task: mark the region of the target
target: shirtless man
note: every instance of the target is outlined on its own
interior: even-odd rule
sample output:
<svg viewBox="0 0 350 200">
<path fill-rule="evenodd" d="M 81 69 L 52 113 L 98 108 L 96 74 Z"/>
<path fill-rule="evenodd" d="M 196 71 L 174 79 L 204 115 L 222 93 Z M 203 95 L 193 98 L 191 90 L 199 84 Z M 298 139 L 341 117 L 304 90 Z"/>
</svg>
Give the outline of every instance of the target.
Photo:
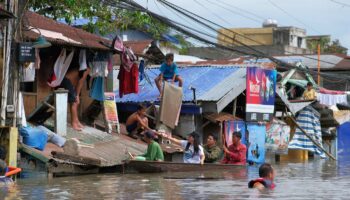
<svg viewBox="0 0 350 200">
<path fill-rule="evenodd" d="M 77 71 L 75 70 L 68 71 L 66 75 L 62 81 L 60 86 L 56 87 L 59 88 L 64 88 L 69 91 L 68 92 L 68 101 L 70 105 L 71 121 L 72 128 L 78 131 L 81 131 L 84 127 L 81 123 L 78 116 L 78 107 L 80 103 L 80 96 L 82 88 L 87 77 L 90 71 L 90 67 L 82 71 L 79 71 L 79 80 L 76 79 L 77 73 Z"/>
<path fill-rule="evenodd" d="M 137 110 L 137 111 L 128 117 L 126 124 L 126 129 L 128 133 L 129 136 L 135 139 L 137 139 L 137 136 L 136 138 L 135 133 L 141 133 L 141 136 L 144 131 L 151 130 L 148 125 L 148 119 L 145 114 L 146 114 L 146 108 L 142 105 L 138 105 Z"/>
</svg>

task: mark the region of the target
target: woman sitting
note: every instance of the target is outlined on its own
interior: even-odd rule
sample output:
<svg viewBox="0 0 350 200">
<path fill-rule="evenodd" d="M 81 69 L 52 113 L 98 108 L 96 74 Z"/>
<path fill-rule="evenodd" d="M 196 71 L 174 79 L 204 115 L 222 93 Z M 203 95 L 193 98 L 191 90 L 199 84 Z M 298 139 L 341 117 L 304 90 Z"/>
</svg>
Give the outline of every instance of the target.
<svg viewBox="0 0 350 200">
<path fill-rule="evenodd" d="M 187 140 L 179 140 L 165 134 L 158 134 L 161 136 L 177 144 L 182 146 L 184 148 L 183 161 L 184 163 L 188 163 L 203 164 L 205 159 L 204 152 L 199 140 L 199 134 L 195 132 L 191 132 L 193 133 L 189 134 Z"/>
</svg>

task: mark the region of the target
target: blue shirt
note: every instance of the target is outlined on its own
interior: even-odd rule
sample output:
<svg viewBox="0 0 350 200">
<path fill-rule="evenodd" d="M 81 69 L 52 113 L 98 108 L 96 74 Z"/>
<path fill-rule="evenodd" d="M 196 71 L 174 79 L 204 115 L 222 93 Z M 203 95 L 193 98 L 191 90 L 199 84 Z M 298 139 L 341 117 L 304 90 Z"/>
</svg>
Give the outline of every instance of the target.
<svg viewBox="0 0 350 200">
<path fill-rule="evenodd" d="M 168 79 L 173 78 L 174 75 L 178 75 L 178 68 L 176 64 L 176 63 L 173 62 L 170 66 L 165 63 L 162 64 L 160 68 L 161 73 L 162 73 L 164 78 Z"/>
</svg>

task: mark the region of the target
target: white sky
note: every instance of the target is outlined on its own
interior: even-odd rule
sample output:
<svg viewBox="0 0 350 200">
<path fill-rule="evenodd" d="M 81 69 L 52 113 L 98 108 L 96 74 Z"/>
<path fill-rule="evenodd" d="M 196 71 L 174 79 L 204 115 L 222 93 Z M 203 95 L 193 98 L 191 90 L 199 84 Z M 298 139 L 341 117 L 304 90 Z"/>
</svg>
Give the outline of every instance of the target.
<svg viewBox="0 0 350 200">
<path fill-rule="evenodd" d="M 261 27 L 264 19 L 271 18 L 277 20 L 279 26 L 293 26 L 307 29 L 307 35 L 331 35 L 332 40 L 339 39 L 342 45 L 346 47 L 350 50 L 350 0 L 167 0 L 177 5 L 226 27 L 234 28 L 243 27 Z M 146 7 L 147 4 L 149 9 L 156 12 L 161 15 L 166 15 L 170 18 L 177 21 L 184 22 L 184 20 L 167 9 L 157 0 L 135 0 Z M 258 16 L 256 16 L 238 9 L 246 10 Z M 277 6 L 289 13 L 287 14 L 275 6 Z M 193 27 L 197 26 L 186 22 L 185 22 Z M 342 5 L 336 2 L 344 3 Z"/>
</svg>

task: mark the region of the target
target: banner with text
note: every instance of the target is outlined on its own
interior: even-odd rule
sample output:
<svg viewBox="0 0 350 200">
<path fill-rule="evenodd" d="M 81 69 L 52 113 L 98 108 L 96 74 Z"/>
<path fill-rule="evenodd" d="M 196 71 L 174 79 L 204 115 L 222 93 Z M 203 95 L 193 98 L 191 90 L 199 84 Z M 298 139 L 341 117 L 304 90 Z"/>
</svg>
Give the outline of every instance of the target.
<svg viewBox="0 0 350 200">
<path fill-rule="evenodd" d="M 247 67 L 246 86 L 246 121 L 271 121 L 273 116 L 274 110 L 275 97 L 276 87 L 276 82 L 277 70 L 268 70 L 256 67 Z"/>
</svg>

